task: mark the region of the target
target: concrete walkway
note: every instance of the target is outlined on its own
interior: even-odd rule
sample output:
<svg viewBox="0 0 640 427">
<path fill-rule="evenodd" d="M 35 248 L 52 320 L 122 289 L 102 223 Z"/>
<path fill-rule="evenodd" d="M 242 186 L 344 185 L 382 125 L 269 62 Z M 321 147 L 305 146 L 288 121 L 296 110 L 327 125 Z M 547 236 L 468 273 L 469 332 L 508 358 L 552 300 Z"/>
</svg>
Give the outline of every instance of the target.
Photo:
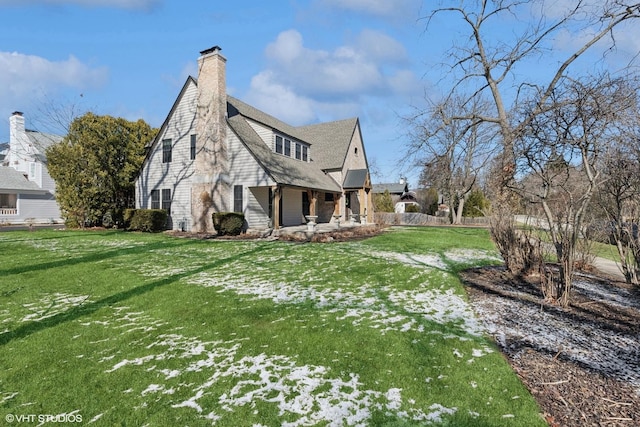
<svg viewBox="0 0 640 427">
<path fill-rule="evenodd" d="M 622 281 L 625 281 L 625 278 L 621 270 L 619 263 L 605 258 L 596 257 L 593 262 L 594 266 L 598 271 Z"/>
</svg>

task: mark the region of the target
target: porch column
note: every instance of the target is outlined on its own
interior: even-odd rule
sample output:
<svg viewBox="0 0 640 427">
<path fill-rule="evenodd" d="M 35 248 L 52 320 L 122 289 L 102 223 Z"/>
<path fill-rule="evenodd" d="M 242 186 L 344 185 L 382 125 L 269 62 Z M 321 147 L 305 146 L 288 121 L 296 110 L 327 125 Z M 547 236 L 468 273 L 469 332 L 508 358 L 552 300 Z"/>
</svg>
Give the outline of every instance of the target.
<svg viewBox="0 0 640 427">
<path fill-rule="evenodd" d="M 358 190 L 359 194 L 358 196 L 359 200 L 359 212 L 360 218 L 364 217 L 367 206 L 367 200 L 365 190 L 366 189 L 362 188 Z"/>
<path fill-rule="evenodd" d="M 318 195 L 318 191 L 308 190 L 308 192 L 310 203 L 310 214 L 311 216 L 315 216 L 317 215 L 316 210 Z"/>
<path fill-rule="evenodd" d="M 273 211 L 273 215 L 272 222 L 273 220 L 274 229 L 280 229 L 279 217 L 280 219 L 280 208 L 281 192 L 281 188 L 278 184 L 278 186 L 273 187 L 273 199 L 272 203 Z"/>
<path fill-rule="evenodd" d="M 338 193 L 335 193 L 334 196 L 334 207 L 333 216 L 341 216 L 340 207 L 342 194 Z"/>
</svg>

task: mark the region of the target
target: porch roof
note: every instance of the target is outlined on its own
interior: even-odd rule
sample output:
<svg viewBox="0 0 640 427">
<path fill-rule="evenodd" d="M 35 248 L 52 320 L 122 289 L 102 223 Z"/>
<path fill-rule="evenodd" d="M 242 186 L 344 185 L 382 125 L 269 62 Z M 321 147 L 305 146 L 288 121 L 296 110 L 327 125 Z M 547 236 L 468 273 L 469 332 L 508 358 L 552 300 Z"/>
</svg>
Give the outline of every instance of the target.
<svg viewBox="0 0 640 427">
<path fill-rule="evenodd" d="M 42 193 L 46 191 L 42 189 L 35 183 L 29 180 L 20 172 L 12 168 L 13 167 L 0 166 L 0 192 L 7 193 L 7 192 L 26 193 Z"/>
<path fill-rule="evenodd" d="M 346 174 L 343 185 L 343 188 L 348 189 L 358 189 L 365 188 L 367 184 L 368 173 L 367 169 L 349 169 Z"/>
</svg>

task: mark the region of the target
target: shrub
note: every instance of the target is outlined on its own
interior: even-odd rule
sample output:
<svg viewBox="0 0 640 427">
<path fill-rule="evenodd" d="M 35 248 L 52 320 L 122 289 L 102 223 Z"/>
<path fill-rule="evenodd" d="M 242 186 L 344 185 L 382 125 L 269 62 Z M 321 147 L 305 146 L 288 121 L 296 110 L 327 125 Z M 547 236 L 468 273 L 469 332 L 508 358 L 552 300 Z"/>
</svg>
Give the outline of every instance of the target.
<svg viewBox="0 0 640 427">
<path fill-rule="evenodd" d="M 123 216 L 126 229 L 131 231 L 158 232 L 163 230 L 166 228 L 167 218 L 167 214 L 166 210 L 160 209 L 126 209 Z"/>
<path fill-rule="evenodd" d="M 419 213 L 420 211 L 420 209 L 418 205 L 411 204 L 407 204 L 405 207 L 405 213 Z"/>
<path fill-rule="evenodd" d="M 391 213 L 395 211 L 395 207 L 391 196 L 389 191 L 385 190 L 384 194 L 374 194 L 373 202 L 374 206 L 376 212 L 387 212 Z"/>
<path fill-rule="evenodd" d="M 244 216 L 242 213 L 234 212 L 217 212 L 212 214 L 213 225 L 218 235 L 238 235 L 242 232 L 244 225 Z"/>
<path fill-rule="evenodd" d="M 489 207 L 489 202 L 486 198 L 481 190 L 473 190 L 470 194 L 464 205 L 463 210 L 463 217 L 481 217 L 485 216 L 486 211 Z"/>
</svg>

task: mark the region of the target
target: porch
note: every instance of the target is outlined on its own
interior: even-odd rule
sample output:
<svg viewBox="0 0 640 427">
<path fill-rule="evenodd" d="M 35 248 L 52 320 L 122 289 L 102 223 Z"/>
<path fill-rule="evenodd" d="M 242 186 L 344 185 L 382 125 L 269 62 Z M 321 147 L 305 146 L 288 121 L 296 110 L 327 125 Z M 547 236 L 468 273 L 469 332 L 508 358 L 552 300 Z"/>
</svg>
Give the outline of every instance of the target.
<svg viewBox="0 0 640 427">
<path fill-rule="evenodd" d="M 367 225 L 367 223 L 355 221 L 334 221 L 336 222 L 318 223 L 314 224 L 311 230 L 309 224 L 286 226 L 282 226 L 278 228 L 250 229 L 246 231 L 249 234 L 277 237 L 282 236 L 296 236 L 304 238 L 309 238 L 313 235 L 347 230 L 359 228 Z M 369 223 L 368 225 L 373 225 Z"/>
</svg>

